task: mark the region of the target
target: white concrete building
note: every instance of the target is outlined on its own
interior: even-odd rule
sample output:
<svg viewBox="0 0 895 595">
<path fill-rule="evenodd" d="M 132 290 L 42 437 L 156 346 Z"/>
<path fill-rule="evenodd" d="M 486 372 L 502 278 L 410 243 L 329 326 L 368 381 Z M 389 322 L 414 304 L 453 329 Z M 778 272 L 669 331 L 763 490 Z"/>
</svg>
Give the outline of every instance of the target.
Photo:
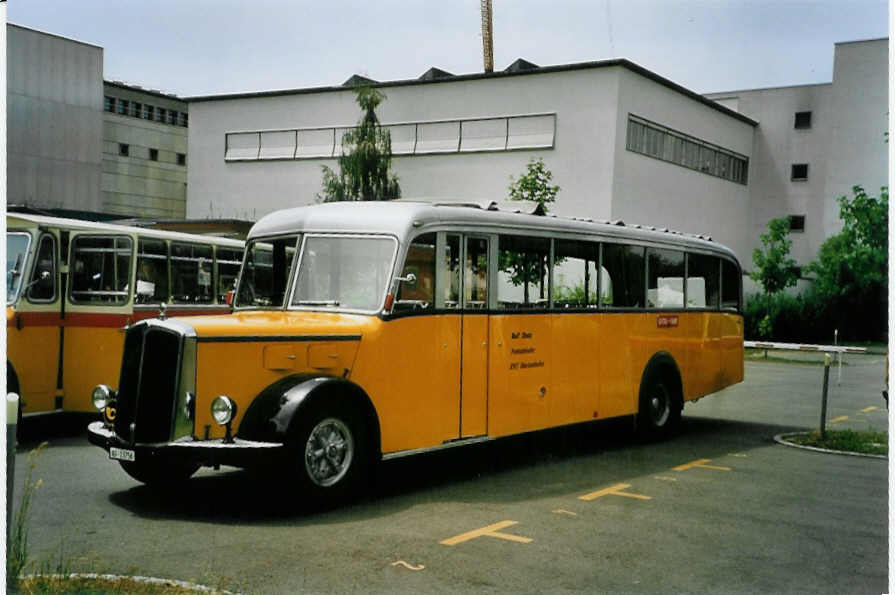
<svg viewBox="0 0 895 595">
<path fill-rule="evenodd" d="M 748 182 L 756 122 L 623 59 L 539 68 L 520 60 L 503 72 L 457 76 L 432 70 L 416 80 L 375 83 L 388 97 L 378 110 L 379 119 L 391 129 L 395 169 L 405 197 L 505 200 L 511 176 L 519 176 L 531 158 L 542 157 L 561 187 L 554 213 L 626 221 L 712 235 L 743 256 L 752 243 L 741 223 L 750 218 Z M 254 219 L 274 210 L 313 202 L 321 187 L 321 164 L 334 167 L 344 129 L 355 124 L 361 115 L 350 85 L 338 87 L 190 98 L 188 217 L 237 217 Z"/>
</svg>

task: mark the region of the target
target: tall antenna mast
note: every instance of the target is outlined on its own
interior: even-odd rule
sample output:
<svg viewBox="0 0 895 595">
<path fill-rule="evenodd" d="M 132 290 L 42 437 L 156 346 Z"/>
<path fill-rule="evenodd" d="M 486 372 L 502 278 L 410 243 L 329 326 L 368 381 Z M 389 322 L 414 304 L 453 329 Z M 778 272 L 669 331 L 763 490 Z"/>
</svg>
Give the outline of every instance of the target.
<svg viewBox="0 0 895 595">
<path fill-rule="evenodd" d="M 481 0 L 481 17 L 483 45 L 484 73 L 489 73 L 493 72 L 493 42 L 492 19 L 492 0 Z"/>
</svg>

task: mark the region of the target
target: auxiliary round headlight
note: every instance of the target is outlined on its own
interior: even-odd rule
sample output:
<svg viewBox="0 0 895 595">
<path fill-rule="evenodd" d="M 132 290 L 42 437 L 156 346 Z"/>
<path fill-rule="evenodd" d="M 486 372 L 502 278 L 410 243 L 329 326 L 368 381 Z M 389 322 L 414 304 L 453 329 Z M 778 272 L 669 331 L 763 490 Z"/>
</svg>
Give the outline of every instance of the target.
<svg viewBox="0 0 895 595">
<path fill-rule="evenodd" d="M 113 392 L 107 385 L 98 385 L 93 389 L 92 398 L 93 403 L 96 409 L 103 412 L 109 404 L 113 397 Z"/>
<path fill-rule="evenodd" d="M 220 425 L 226 425 L 234 418 L 236 411 L 236 405 L 234 401 L 225 395 L 221 395 L 214 399 L 211 405 L 211 413 L 214 421 Z"/>
</svg>

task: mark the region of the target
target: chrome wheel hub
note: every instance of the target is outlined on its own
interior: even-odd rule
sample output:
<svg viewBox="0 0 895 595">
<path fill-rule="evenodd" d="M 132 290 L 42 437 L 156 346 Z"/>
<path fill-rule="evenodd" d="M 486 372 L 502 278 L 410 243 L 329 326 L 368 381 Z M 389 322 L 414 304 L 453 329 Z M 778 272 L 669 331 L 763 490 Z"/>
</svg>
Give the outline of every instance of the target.
<svg viewBox="0 0 895 595">
<path fill-rule="evenodd" d="M 305 467 L 311 480 L 319 486 L 326 487 L 334 485 L 346 475 L 351 465 L 354 452 L 354 444 L 350 429 L 344 422 L 335 418 L 326 418 L 318 423 L 309 434 L 305 449 Z"/>
<path fill-rule="evenodd" d="M 670 400 L 667 391 L 661 386 L 655 386 L 654 393 L 649 402 L 650 414 L 653 424 L 657 427 L 661 427 L 667 422 L 670 415 Z"/>
</svg>

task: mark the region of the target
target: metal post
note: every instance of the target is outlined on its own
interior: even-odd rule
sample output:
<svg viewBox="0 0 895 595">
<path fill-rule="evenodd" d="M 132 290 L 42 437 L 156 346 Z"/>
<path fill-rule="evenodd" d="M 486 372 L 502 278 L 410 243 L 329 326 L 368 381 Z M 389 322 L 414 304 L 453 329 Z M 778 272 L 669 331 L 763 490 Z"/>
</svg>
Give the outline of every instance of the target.
<svg viewBox="0 0 895 595">
<path fill-rule="evenodd" d="M 18 413 L 19 396 L 15 393 L 8 393 L 6 407 L 7 425 L 7 448 L 6 471 L 7 484 L 6 489 L 6 511 L 7 543 L 9 543 L 9 531 L 12 526 L 12 506 L 14 482 L 14 474 L 16 447 L 16 440 Z"/>
<path fill-rule="evenodd" d="M 827 403 L 828 389 L 829 369 L 831 361 L 829 353 L 825 354 L 823 390 L 822 393 L 822 405 L 820 423 L 820 431 L 822 439 L 826 437 L 825 430 Z"/>
</svg>

